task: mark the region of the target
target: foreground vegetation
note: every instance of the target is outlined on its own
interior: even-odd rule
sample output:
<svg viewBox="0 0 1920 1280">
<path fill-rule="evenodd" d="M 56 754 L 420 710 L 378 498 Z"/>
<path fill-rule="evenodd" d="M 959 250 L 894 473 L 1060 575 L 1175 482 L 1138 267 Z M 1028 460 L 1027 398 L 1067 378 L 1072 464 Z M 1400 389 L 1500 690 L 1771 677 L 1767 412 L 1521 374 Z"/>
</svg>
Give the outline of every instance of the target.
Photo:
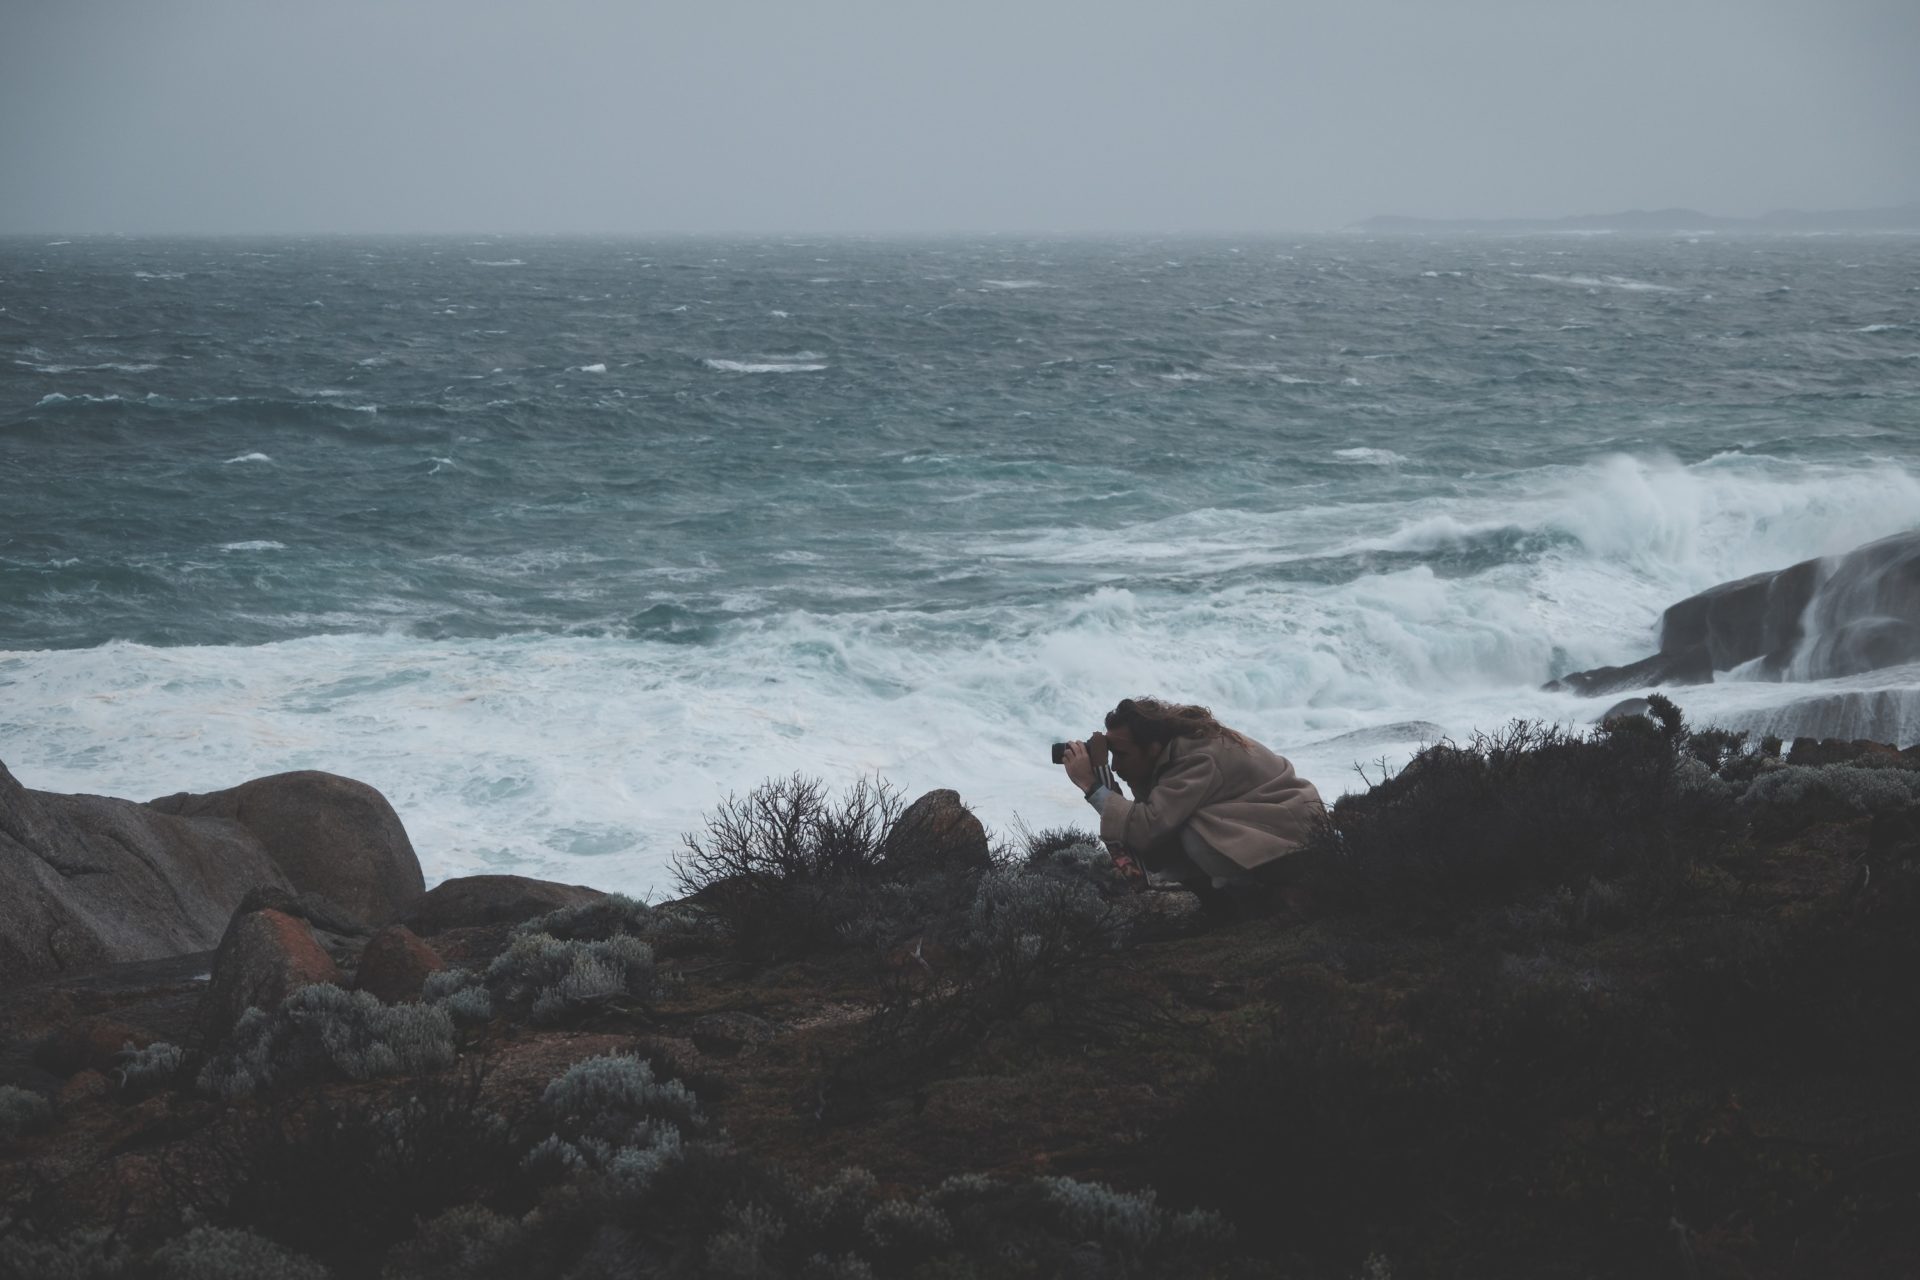
<svg viewBox="0 0 1920 1280">
<path fill-rule="evenodd" d="M 1874 1276 L 1920 1272 L 1920 1001 L 1920 773 L 1906 757 L 1857 745 L 1822 755 L 1688 727 L 1659 699 L 1655 713 L 1583 737 L 1533 725 L 1431 750 L 1394 778 L 1341 801 L 1300 862 L 1303 887 L 1251 918 L 1203 919 L 1183 893 L 1133 891 L 1084 832 L 1040 832 L 998 849 L 921 820 L 878 782 L 835 796 L 806 779 L 777 780 L 722 807 L 682 856 L 683 902 L 655 907 L 619 898 L 438 941 L 458 962 L 408 1005 L 318 986 L 245 1018 L 220 1045 L 155 1045 L 125 1057 L 107 1104 L 67 1116 L 36 1092 L 1 1088 L 0 1276 L 448 1276 Z"/>
</svg>

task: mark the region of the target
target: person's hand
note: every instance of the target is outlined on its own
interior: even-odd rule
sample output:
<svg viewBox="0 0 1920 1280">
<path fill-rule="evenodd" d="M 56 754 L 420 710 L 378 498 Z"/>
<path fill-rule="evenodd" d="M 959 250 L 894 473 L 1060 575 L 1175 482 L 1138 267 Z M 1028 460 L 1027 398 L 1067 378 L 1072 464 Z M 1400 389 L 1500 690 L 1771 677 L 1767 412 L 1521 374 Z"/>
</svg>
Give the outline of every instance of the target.
<svg viewBox="0 0 1920 1280">
<path fill-rule="evenodd" d="M 1068 777 L 1083 794 L 1092 787 L 1096 779 L 1095 768 L 1084 741 L 1075 740 L 1068 743 L 1064 754 L 1063 765 Z"/>
</svg>

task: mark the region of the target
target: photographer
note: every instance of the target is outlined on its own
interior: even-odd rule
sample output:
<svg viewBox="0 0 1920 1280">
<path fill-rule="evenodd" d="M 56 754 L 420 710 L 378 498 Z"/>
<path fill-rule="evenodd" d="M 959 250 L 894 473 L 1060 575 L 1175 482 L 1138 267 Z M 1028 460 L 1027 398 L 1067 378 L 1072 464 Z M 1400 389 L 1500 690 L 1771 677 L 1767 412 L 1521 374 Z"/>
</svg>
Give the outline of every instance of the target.
<svg viewBox="0 0 1920 1280">
<path fill-rule="evenodd" d="M 1297 775 L 1289 761 L 1214 719 L 1208 708 L 1146 698 L 1124 699 L 1105 719 L 1105 734 L 1065 744 L 1060 760 L 1069 778 L 1100 814 L 1100 836 L 1109 845 L 1139 859 L 1149 870 L 1173 876 L 1213 907 L 1284 880 L 1287 855 L 1300 847 L 1325 810 L 1315 786 Z M 1131 802 L 1105 779 L 1107 753 L 1111 752 L 1112 768 L 1134 793 Z"/>
</svg>

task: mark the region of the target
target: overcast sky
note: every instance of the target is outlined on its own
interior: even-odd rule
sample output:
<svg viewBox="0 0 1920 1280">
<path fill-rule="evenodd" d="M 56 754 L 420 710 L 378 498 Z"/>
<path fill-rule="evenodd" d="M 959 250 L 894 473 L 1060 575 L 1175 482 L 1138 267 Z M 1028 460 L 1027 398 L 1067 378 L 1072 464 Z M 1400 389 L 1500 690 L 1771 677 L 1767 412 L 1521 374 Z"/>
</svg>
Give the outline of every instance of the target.
<svg viewBox="0 0 1920 1280">
<path fill-rule="evenodd" d="M 1268 0 L 1264 3 L 833 0 L 491 3 L 486 0 L 0 0 L 0 232 L 561 231 L 1250 231 L 1331 228 L 1374 213 L 1544 216 L 1678 205 L 1731 215 L 1782 207 L 1876 207 L 1920 198 L 1920 0 Z"/>
</svg>

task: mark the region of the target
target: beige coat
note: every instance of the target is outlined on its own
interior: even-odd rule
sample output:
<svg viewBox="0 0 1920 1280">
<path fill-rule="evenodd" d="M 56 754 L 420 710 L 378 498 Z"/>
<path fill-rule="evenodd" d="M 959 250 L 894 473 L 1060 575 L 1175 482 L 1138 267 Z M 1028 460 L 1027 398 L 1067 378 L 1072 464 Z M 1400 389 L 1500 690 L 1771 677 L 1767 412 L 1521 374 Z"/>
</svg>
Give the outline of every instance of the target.
<svg viewBox="0 0 1920 1280">
<path fill-rule="evenodd" d="M 1102 805 L 1100 836 L 1154 865 L 1159 855 L 1179 849 L 1182 826 L 1187 826 L 1215 850 L 1246 870 L 1253 870 L 1299 848 L 1325 810 L 1313 784 L 1297 776 L 1290 762 L 1254 741 L 1243 748 L 1225 739 L 1175 738 L 1162 750 L 1141 799 L 1129 801 L 1112 789 Z"/>
</svg>

